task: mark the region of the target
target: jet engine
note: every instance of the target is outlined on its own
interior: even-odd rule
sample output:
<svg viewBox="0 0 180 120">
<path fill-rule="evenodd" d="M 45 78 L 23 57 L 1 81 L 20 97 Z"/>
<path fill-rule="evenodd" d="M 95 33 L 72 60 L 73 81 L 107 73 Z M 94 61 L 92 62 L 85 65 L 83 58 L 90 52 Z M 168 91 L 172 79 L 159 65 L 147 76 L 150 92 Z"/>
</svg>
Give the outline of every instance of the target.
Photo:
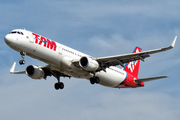
<svg viewBox="0 0 180 120">
<path fill-rule="evenodd" d="M 38 66 L 30 65 L 26 68 L 26 74 L 33 79 L 42 79 L 45 75 L 44 71 L 40 68 Z"/>
<path fill-rule="evenodd" d="M 84 70 L 89 71 L 96 71 L 99 67 L 99 63 L 95 60 L 94 60 L 91 58 L 86 57 L 82 57 L 79 62 L 79 64 Z"/>
</svg>

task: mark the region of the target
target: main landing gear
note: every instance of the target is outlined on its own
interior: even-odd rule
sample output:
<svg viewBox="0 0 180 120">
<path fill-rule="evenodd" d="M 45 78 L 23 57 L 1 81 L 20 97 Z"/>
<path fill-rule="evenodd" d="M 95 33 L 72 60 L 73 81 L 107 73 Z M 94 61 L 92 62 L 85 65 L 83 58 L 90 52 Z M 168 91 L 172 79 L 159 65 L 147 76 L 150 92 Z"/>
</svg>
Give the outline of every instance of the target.
<svg viewBox="0 0 180 120">
<path fill-rule="evenodd" d="M 19 61 L 20 66 L 21 65 L 25 64 L 24 56 L 27 54 L 24 52 L 20 52 L 20 54 L 22 58 L 23 59 Z"/>
<path fill-rule="evenodd" d="M 65 88 L 64 87 L 64 86 L 63 82 L 60 82 L 60 76 L 58 79 L 58 82 L 54 84 L 54 88 L 57 90 Z"/>
<path fill-rule="evenodd" d="M 97 85 L 100 81 L 99 77 L 96 77 L 96 73 L 94 71 L 93 74 L 94 75 L 91 79 L 90 77 L 90 82 L 91 84 L 95 84 L 96 83 Z"/>
<path fill-rule="evenodd" d="M 90 79 L 90 83 L 92 84 L 96 84 L 94 83 L 98 84 L 100 81 L 99 77 L 95 77 L 95 76 L 91 78 Z"/>
<path fill-rule="evenodd" d="M 61 82 L 57 82 L 59 83 L 55 83 L 54 86 L 56 90 L 63 89 L 64 88 L 64 84 Z"/>
</svg>

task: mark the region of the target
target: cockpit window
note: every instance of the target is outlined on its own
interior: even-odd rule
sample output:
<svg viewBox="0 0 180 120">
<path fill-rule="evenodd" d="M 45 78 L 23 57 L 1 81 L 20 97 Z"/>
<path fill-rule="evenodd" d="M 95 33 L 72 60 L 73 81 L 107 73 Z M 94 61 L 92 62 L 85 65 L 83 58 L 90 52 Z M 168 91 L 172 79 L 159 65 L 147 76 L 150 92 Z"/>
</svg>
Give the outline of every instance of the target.
<svg viewBox="0 0 180 120">
<path fill-rule="evenodd" d="M 16 31 L 11 31 L 13 32 L 9 32 L 12 34 L 16 33 Z"/>
<path fill-rule="evenodd" d="M 13 31 L 9 33 L 12 34 L 18 34 L 25 35 L 21 32 L 17 31 Z"/>
</svg>

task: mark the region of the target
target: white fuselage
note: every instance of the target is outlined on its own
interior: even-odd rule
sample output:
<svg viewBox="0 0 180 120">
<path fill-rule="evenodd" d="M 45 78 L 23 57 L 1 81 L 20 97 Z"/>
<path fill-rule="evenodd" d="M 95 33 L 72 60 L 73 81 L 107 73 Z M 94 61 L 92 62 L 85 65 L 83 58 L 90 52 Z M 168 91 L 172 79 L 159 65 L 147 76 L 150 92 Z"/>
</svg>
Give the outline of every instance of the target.
<svg viewBox="0 0 180 120">
<path fill-rule="evenodd" d="M 84 78 L 89 80 L 93 75 L 93 74 L 82 69 L 72 64 L 73 60 L 78 60 L 82 57 L 87 55 L 78 51 L 61 44 L 55 42 L 56 46 L 51 46 L 47 46 L 48 43 L 42 41 L 44 37 L 40 36 L 36 39 L 35 33 L 30 32 L 30 31 L 19 29 L 15 31 L 19 31 L 23 33 L 24 34 L 9 34 L 5 36 L 5 42 L 13 49 L 19 52 L 26 52 L 27 55 L 34 58 L 49 64 L 51 69 L 54 70 L 58 71 L 67 75 L 70 76 L 77 78 Z M 127 73 L 122 69 L 120 69 L 116 67 L 111 67 L 106 69 L 106 72 L 102 70 L 102 71 L 96 73 L 96 76 L 98 76 L 100 80 L 99 84 L 110 87 L 116 87 L 120 84 L 126 79 L 127 75 Z M 52 42 L 52 40 L 48 39 L 48 40 Z M 42 42 L 39 44 L 40 40 Z M 42 40 L 39 39 L 43 38 L 42 39 Z"/>
</svg>

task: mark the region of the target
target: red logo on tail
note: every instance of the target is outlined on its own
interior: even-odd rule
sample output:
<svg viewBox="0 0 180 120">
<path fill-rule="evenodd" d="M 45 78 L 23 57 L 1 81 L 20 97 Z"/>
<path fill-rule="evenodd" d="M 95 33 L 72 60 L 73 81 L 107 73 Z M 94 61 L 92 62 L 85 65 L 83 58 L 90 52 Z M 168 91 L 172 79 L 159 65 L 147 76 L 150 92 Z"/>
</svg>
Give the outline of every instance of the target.
<svg viewBox="0 0 180 120">
<path fill-rule="evenodd" d="M 132 75 L 136 78 L 138 77 L 139 68 L 140 62 L 140 60 L 135 60 L 137 61 L 134 61 L 127 63 L 124 69 L 124 70 Z M 138 53 L 142 51 L 141 48 L 137 47 L 136 47 L 133 53 Z"/>
</svg>

